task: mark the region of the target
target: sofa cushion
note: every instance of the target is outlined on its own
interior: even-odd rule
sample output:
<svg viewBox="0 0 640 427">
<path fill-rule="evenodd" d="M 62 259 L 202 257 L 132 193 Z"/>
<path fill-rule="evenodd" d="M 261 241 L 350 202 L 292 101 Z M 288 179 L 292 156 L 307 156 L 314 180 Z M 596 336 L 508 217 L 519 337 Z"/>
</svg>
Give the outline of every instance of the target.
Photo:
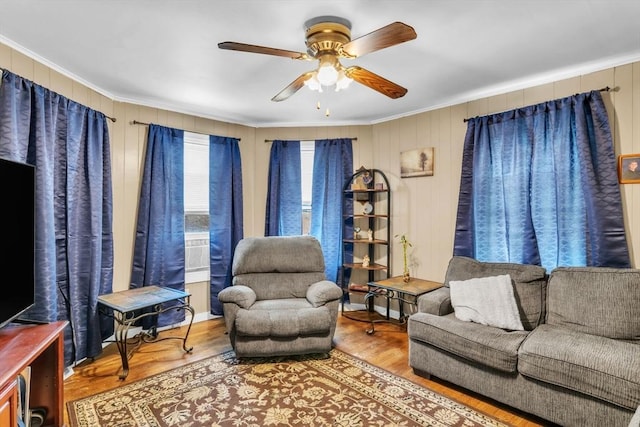
<svg viewBox="0 0 640 427">
<path fill-rule="evenodd" d="M 548 287 L 548 302 L 546 323 L 562 326 L 582 332 L 617 339 L 640 339 L 640 270 L 634 269 L 595 267 L 557 267 L 550 275 Z"/>
<path fill-rule="evenodd" d="M 253 309 L 247 310 L 239 310 L 235 319 L 236 333 L 240 336 L 265 337 L 294 337 L 319 334 L 325 334 L 329 333 L 331 325 L 331 319 L 329 310 L 325 307 L 313 308 L 295 308 L 291 309 L 283 308 L 279 310 L 267 309 L 255 309 L 255 304 Z"/>
<path fill-rule="evenodd" d="M 508 274 L 512 279 L 514 287 L 514 294 L 520 314 L 520 319 L 525 330 L 531 330 L 544 321 L 544 317 L 547 276 L 546 270 L 540 266 L 511 263 L 504 263 L 482 262 L 468 257 L 454 256 L 449 263 L 445 279 L 444 285 L 448 287 L 451 280 L 461 281 L 476 278 Z"/>
<path fill-rule="evenodd" d="M 640 427 L 640 406 L 638 406 L 638 407 L 632 418 L 629 423 L 628 427 Z"/>
<path fill-rule="evenodd" d="M 524 330 L 521 322 L 517 305 L 515 300 L 512 283 L 509 275 L 502 275 L 470 279 L 462 281 L 449 281 L 451 301 L 455 314 L 458 319 L 511 330 Z"/>
<path fill-rule="evenodd" d="M 525 376 L 567 388 L 579 392 L 634 410 L 638 407 L 640 400 L 640 359 L 637 355 L 640 351 L 640 343 L 627 342 L 578 332 L 568 328 L 550 325 L 541 325 L 531 332 L 520 348 L 519 353 L 518 371 Z"/>
<path fill-rule="evenodd" d="M 527 331 L 507 331 L 502 329 L 464 321 L 457 319 L 453 313 L 443 316 L 439 316 L 426 313 L 414 313 L 409 319 L 407 332 L 410 339 L 419 342 L 423 342 L 468 360 L 506 372 L 516 372 L 518 348 L 527 335 Z"/>
</svg>

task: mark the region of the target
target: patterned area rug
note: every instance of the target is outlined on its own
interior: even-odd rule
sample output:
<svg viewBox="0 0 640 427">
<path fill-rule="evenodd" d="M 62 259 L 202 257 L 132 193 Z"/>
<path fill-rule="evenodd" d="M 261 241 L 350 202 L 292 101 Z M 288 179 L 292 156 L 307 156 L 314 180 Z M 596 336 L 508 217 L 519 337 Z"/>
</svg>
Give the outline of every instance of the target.
<svg viewBox="0 0 640 427">
<path fill-rule="evenodd" d="M 345 427 L 368 426 L 506 426 L 501 423 L 445 397 L 333 348 L 328 358 L 305 356 L 291 358 L 237 359 L 232 351 L 102 393 L 67 403 L 71 427 L 124 426 L 176 426 L 185 427 L 208 426 L 260 427 L 269 426 L 340 426 Z"/>
</svg>

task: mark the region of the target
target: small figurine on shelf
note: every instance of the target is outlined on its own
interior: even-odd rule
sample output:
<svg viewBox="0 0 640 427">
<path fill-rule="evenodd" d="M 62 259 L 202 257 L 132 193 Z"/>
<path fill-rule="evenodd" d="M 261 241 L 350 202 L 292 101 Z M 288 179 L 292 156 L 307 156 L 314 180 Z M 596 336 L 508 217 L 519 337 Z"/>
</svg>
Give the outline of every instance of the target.
<svg viewBox="0 0 640 427">
<path fill-rule="evenodd" d="M 367 267 L 369 267 L 370 263 L 370 257 L 368 255 L 364 255 L 363 259 L 362 260 L 362 266 L 366 268 Z"/>
<path fill-rule="evenodd" d="M 354 239 L 356 240 L 360 239 L 360 234 L 361 228 L 359 226 L 355 226 L 353 229 L 354 233 Z"/>
<path fill-rule="evenodd" d="M 366 184 L 363 181 L 362 177 L 358 177 L 356 178 L 355 178 L 351 185 L 351 190 L 366 190 L 367 188 Z"/>
<path fill-rule="evenodd" d="M 368 187 L 366 188 L 371 188 L 371 185 L 373 181 L 373 177 L 371 173 L 368 170 L 363 173 L 362 178 L 363 183 Z"/>
<path fill-rule="evenodd" d="M 371 241 L 373 241 L 373 230 L 371 229 L 370 228 L 367 232 L 368 236 L 368 240 Z"/>
</svg>

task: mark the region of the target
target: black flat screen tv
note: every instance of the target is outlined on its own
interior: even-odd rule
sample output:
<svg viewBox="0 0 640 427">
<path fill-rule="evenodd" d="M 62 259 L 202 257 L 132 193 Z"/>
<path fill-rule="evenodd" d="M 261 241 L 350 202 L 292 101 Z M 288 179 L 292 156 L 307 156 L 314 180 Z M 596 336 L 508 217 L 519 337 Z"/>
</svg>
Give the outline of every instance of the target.
<svg viewBox="0 0 640 427">
<path fill-rule="evenodd" d="M 27 310 L 35 304 L 35 167 L 28 164 L 0 158 L 0 222 L 2 229 L 0 236 L 0 270 L 4 277 L 0 302 L 0 328 L 19 318 Z M 14 277 L 10 281 L 6 277 Z"/>
</svg>

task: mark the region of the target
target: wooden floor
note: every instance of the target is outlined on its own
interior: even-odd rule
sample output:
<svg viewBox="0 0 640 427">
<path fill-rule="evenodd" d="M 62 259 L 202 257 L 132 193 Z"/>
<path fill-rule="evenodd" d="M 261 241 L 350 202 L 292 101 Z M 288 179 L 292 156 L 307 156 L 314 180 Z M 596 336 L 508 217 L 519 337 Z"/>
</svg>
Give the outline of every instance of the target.
<svg viewBox="0 0 640 427">
<path fill-rule="evenodd" d="M 130 360 L 130 371 L 128 376 L 123 382 L 118 379 L 121 368 L 120 357 L 114 344 L 108 345 L 102 355 L 92 361 L 86 361 L 75 367 L 74 374 L 65 380 L 64 391 L 65 403 L 115 388 L 179 366 L 218 354 L 231 348 L 224 326 L 224 321 L 219 318 L 193 324 L 187 344 L 194 347 L 192 353 L 184 353 L 180 340 L 169 340 L 153 343 L 146 343 L 136 350 Z M 408 344 L 406 330 L 401 326 L 377 322 L 374 334 L 366 334 L 369 324 L 348 319 L 339 314 L 337 330 L 334 339 L 335 347 L 343 351 L 435 391 L 513 426 L 544 426 L 543 422 L 536 418 L 505 407 L 436 379 L 428 380 L 415 374 L 408 365 Z M 160 336 L 179 335 L 184 329 L 162 331 Z M 69 422 L 65 404 L 65 423 Z"/>
</svg>

